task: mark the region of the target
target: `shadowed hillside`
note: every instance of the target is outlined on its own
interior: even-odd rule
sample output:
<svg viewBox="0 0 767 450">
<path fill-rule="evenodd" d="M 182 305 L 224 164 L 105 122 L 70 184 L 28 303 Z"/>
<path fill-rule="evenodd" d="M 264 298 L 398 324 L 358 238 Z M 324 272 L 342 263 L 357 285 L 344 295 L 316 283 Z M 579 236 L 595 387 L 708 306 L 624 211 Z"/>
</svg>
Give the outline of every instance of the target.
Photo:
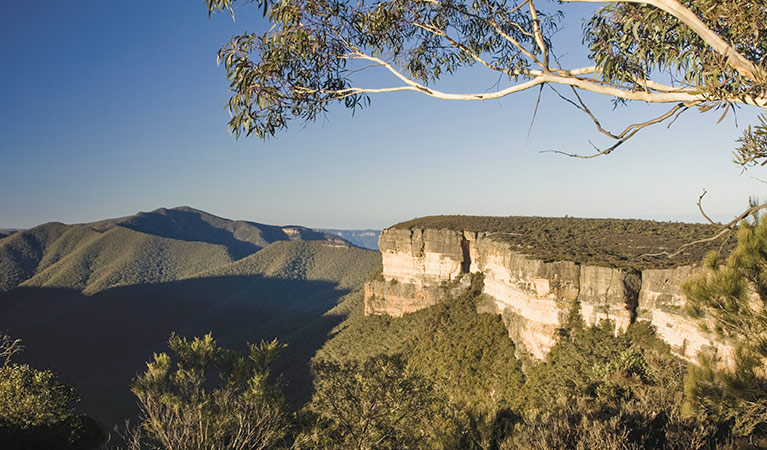
<svg viewBox="0 0 767 450">
<path fill-rule="evenodd" d="M 354 248 L 343 249 L 347 255 L 336 254 L 338 249 L 300 249 L 305 246 L 318 247 L 321 243 L 292 243 L 290 252 L 307 255 L 319 264 L 327 263 L 337 271 L 334 279 L 330 271 L 310 267 L 305 271 L 296 269 L 303 261 L 276 249 L 272 253 L 274 264 L 262 257 L 263 269 L 272 271 L 273 276 L 264 276 L 255 265 L 250 275 L 205 276 L 160 283 L 146 283 L 110 288 L 88 296 L 75 289 L 30 287 L 20 287 L 0 295 L 0 328 L 23 340 L 28 349 L 24 356 L 37 366 L 52 368 L 82 393 L 83 407 L 105 423 L 112 424 L 133 413 L 134 402 L 128 383 L 152 353 L 163 349 L 171 332 L 186 336 L 197 336 L 212 331 L 220 342 L 233 347 L 276 337 L 288 345 L 277 368 L 287 376 L 289 396 L 298 401 L 306 400 L 307 392 L 290 386 L 309 386 L 308 361 L 327 338 L 328 332 L 346 316 L 327 313 L 340 302 L 361 296 L 359 289 L 366 274 L 380 264 L 378 253 Z M 277 247 L 289 247 L 280 242 Z"/>
<path fill-rule="evenodd" d="M 361 302 L 363 279 L 380 264 L 380 253 L 355 247 L 336 237 L 301 227 L 263 226 L 255 223 L 230 221 L 183 207 L 80 225 L 47 224 L 11 235 L 0 242 L 0 329 L 23 340 L 27 350 L 22 357 L 35 366 L 54 370 L 82 394 L 81 407 L 109 427 L 136 413 L 134 399 L 128 386 L 154 352 L 165 349 L 170 332 L 189 337 L 211 332 L 225 346 L 243 348 L 247 342 L 278 338 L 288 345 L 275 369 L 286 374 L 288 396 L 297 404 L 308 399 L 310 380 L 308 361 L 326 340 L 331 329 L 346 317 L 349 307 L 343 305 Z M 232 255 L 253 250 L 239 260 Z"/>
</svg>

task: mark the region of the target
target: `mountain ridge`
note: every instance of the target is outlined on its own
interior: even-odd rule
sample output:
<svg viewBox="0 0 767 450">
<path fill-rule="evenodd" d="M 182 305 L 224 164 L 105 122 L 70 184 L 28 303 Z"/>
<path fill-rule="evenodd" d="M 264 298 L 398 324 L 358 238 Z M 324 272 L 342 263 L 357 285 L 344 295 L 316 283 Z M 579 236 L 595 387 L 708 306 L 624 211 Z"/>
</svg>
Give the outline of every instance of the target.
<svg viewBox="0 0 767 450">
<path fill-rule="evenodd" d="M 91 292 L 119 284 L 165 281 L 191 275 L 244 258 L 277 241 L 299 240 L 304 241 L 318 240 L 347 245 L 352 245 L 338 236 L 301 226 L 275 226 L 246 221 L 225 219 L 193 208 L 184 207 L 162 208 L 129 216 L 69 225 L 59 222 L 50 222 L 4 237 L 0 243 L 0 291 L 6 291 L 22 284 L 32 286 L 71 287 Z M 154 251 L 165 252 L 167 264 L 154 268 L 147 264 L 140 267 L 130 262 L 128 254 L 138 263 Z M 203 249 L 204 259 L 193 264 L 185 260 L 190 257 L 190 243 Z M 102 269 L 94 278 L 93 264 Z M 111 274 L 103 272 L 107 266 L 112 268 Z M 121 273 L 135 273 L 126 279 Z"/>
</svg>

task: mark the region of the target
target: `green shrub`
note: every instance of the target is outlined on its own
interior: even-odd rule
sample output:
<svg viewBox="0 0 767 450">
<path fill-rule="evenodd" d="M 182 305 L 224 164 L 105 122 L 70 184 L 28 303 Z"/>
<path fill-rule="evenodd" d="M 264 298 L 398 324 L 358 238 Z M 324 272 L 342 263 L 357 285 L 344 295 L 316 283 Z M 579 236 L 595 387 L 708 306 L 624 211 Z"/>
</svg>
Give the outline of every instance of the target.
<svg viewBox="0 0 767 450">
<path fill-rule="evenodd" d="M 88 416 L 76 413 L 74 408 L 79 399 L 74 388 L 61 382 L 56 374 L 49 370 L 38 370 L 26 364 L 13 364 L 9 359 L 21 350 L 20 341 L 11 339 L 6 335 L 0 332 L 0 358 L 5 358 L 0 367 L 0 448 L 5 450 L 22 449 L 90 449 L 98 447 L 104 440 L 104 434 L 96 422 Z"/>
</svg>

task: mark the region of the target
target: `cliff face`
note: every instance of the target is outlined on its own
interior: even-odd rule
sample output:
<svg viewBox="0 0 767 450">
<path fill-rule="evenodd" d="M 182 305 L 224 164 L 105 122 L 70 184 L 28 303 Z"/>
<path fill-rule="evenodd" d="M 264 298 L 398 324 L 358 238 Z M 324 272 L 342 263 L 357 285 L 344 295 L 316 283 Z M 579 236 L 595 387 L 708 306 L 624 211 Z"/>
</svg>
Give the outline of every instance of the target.
<svg viewBox="0 0 767 450">
<path fill-rule="evenodd" d="M 690 276 L 701 272 L 700 268 L 685 267 L 636 271 L 567 262 L 545 262 L 513 250 L 509 244 L 495 239 L 484 233 L 443 229 L 391 228 L 382 232 L 379 242 L 383 263 L 382 278 L 368 282 L 365 288 L 365 313 L 398 316 L 434 305 L 446 296 L 448 287 L 465 281 L 463 274 L 479 272 L 484 274 L 484 293 L 490 301 L 488 308 L 502 315 L 515 343 L 536 358 L 542 359 L 554 344 L 556 335 L 573 300 L 578 300 L 582 317 L 589 326 L 609 318 L 622 330 L 635 320 L 645 320 L 655 326 L 659 336 L 668 342 L 679 356 L 692 361 L 700 350 L 713 351 L 727 360 L 733 349 L 700 330 L 695 322 L 683 315 L 684 298 L 680 285 Z"/>
</svg>

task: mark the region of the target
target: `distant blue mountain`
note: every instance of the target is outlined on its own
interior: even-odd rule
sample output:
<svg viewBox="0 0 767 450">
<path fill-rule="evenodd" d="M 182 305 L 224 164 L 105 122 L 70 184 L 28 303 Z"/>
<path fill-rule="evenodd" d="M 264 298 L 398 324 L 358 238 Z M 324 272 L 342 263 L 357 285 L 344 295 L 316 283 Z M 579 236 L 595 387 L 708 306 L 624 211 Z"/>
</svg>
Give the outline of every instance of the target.
<svg viewBox="0 0 767 450">
<path fill-rule="evenodd" d="M 378 240 L 382 230 L 367 229 L 361 230 L 350 230 L 328 229 L 321 229 L 321 231 L 331 234 L 334 234 L 360 247 L 374 250 L 378 250 Z"/>
</svg>

